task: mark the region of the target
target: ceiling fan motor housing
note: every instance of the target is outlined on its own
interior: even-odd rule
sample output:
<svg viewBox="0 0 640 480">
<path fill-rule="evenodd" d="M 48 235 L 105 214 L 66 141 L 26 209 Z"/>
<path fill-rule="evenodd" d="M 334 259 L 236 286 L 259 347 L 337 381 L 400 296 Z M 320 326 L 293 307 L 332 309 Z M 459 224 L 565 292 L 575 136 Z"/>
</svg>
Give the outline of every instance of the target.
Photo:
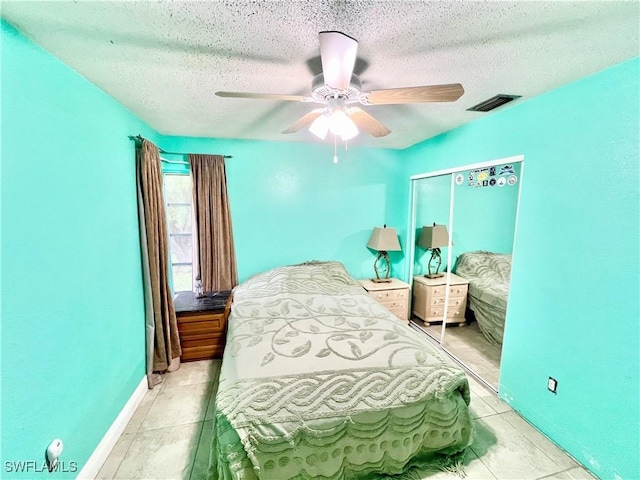
<svg viewBox="0 0 640 480">
<path fill-rule="evenodd" d="M 346 103 L 353 103 L 358 102 L 362 92 L 362 86 L 358 75 L 352 74 L 349 86 L 346 90 L 339 90 L 331 87 L 325 84 L 324 76 L 321 72 L 312 79 L 312 97 L 316 102 L 323 103 L 327 102 L 330 98 L 340 98 Z"/>
</svg>

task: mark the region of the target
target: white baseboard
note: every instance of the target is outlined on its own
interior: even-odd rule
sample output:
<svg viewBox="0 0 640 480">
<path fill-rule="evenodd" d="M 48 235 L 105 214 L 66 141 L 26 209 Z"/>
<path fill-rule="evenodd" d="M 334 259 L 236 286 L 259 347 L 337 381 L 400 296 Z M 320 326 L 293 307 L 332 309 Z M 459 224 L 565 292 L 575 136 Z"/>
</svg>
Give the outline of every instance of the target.
<svg viewBox="0 0 640 480">
<path fill-rule="evenodd" d="M 144 376 L 125 405 L 93 452 L 76 478 L 83 480 L 92 480 L 96 477 L 102 466 L 124 430 L 144 396 L 148 390 L 148 384 L 146 376 Z"/>
</svg>

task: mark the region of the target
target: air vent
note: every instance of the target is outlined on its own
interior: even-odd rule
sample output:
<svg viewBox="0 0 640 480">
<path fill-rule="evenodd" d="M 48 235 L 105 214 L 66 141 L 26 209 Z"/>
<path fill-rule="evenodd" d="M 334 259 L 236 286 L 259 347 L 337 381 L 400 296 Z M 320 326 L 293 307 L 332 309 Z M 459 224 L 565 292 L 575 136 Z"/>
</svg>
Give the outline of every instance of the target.
<svg viewBox="0 0 640 480">
<path fill-rule="evenodd" d="M 488 112 L 510 102 L 515 99 L 522 97 L 518 95 L 509 95 L 499 94 L 472 107 L 466 110 L 471 111 Z"/>
</svg>

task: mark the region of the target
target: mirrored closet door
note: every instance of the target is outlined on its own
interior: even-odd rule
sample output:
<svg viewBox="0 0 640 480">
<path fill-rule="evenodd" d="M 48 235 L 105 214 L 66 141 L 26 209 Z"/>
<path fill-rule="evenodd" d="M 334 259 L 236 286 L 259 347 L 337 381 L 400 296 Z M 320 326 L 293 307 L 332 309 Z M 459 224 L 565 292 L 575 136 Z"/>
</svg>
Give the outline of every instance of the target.
<svg viewBox="0 0 640 480">
<path fill-rule="evenodd" d="M 410 265 L 412 280 L 412 325 L 438 342 L 448 352 L 484 381 L 497 390 L 510 281 L 511 264 L 523 163 L 523 157 L 519 156 L 450 170 L 412 177 L 412 261 Z"/>
<path fill-rule="evenodd" d="M 413 316 L 423 321 L 419 324 L 424 332 L 440 343 L 442 338 L 445 288 L 444 277 L 428 278 L 429 272 L 429 263 L 433 252 L 424 247 L 417 246 L 418 242 L 424 243 L 425 238 L 422 234 L 424 226 L 436 224 L 446 229 L 449 224 L 451 213 L 451 199 L 452 177 L 451 173 L 416 179 L 413 183 L 414 225 L 412 231 L 414 235 L 413 263 L 412 289 L 414 300 L 412 304 Z M 440 249 L 440 265 L 437 269 L 439 274 L 447 270 L 448 238 Z M 435 257 L 431 265 L 433 273 L 436 269 L 439 260 Z"/>
</svg>

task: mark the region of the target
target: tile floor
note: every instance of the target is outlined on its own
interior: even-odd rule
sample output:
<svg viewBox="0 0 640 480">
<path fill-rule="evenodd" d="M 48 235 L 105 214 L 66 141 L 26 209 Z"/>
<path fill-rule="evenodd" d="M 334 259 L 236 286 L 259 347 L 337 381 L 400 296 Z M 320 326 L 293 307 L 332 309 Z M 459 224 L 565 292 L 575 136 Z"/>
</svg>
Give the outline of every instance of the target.
<svg viewBox="0 0 640 480">
<path fill-rule="evenodd" d="M 220 363 L 215 360 L 185 363 L 178 371 L 168 375 L 164 383 L 147 393 L 98 475 L 96 479 L 203 479 L 207 467 L 212 430 L 212 405 Z M 590 474 L 497 398 L 495 394 L 469 375 L 472 397 L 471 408 L 476 422 L 476 439 L 466 455 L 465 467 L 468 480 L 481 479 L 546 479 L 551 480 L 594 479 Z M 460 479 L 456 475 L 442 472 L 424 478 L 429 480 Z"/>
<path fill-rule="evenodd" d="M 498 389 L 501 352 L 500 348 L 489 343 L 480 330 L 476 321 L 462 327 L 455 325 L 447 325 L 443 347 L 466 365 L 496 390 Z M 427 327 L 421 319 L 413 318 L 411 324 L 426 333 L 433 339 L 439 341 L 441 336 L 442 324 L 433 324 Z"/>
</svg>

